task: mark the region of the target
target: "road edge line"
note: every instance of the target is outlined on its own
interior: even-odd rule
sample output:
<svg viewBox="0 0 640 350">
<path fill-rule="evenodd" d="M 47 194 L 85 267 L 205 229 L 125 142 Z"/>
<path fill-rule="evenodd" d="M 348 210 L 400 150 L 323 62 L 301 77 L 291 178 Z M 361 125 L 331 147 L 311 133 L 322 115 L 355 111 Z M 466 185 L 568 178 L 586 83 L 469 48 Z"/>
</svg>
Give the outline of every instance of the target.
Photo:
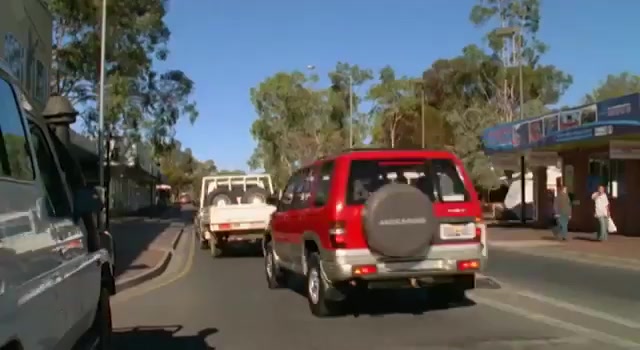
<svg viewBox="0 0 640 350">
<path fill-rule="evenodd" d="M 487 306 L 515 315 L 519 316 L 554 327 L 561 328 L 574 333 L 579 334 L 596 341 L 615 345 L 623 348 L 634 349 L 638 349 L 640 344 L 617 336 L 593 329 L 588 328 L 541 314 L 518 308 L 512 305 L 493 300 L 480 296 L 473 296 L 473 300 Z"/>
<path fill-rule="evenodd" d="M 604 267 L 623 269 L 636 272 L 640 271 L 640 266 L 638 266 L 638 262 L 631 259 L 617 258 L 613 258 L 601 255 L 567 251 L 562 254 L 549 253 L 534 251 L 533 250 L 541 247 L 521 248 L 516 248 L 500 246 L 492 246 L 490 243 L 489 248 L 491 250 L 499 250 L 533 256 L 551 258 L 587 264 Z"/>
<path fill-rule="evenodd" d="M 187 259 L 184 267 L 175 275 L 168 280 L 159 283 L 154 285 L 151 281 L 151 285 L 146 288 L 143 287 L 146 285 L 142 285 L 142 290 L 132 289 L 131 292 L 117 295 L 115 299 L 112 299 L 112 302 L 116 304 L 120 304 L 128 301 L 137 297 L 139 297 L 151 292 L 167 286 L 173 283 L 182 278 L 190 272 L 192 268 L 194 262 L 196 251 L 196 242 L 194 239 L 189 246 L 189 251 L 187 255 Z"/>
<path fill-rule="evenodd" d="M 546 295 L 539 293 L 535 293 L 525 289 L 521 288 L 514 284 L 508 283 L 489 275 L 481 274 L 477 274 L 477 278 L 487 279 L 491 280 L 500 286 L 500 290 L 510 292 L 522 297 L 535 300 L 539 302 L 586 316 L 615 324 L 632 329 L 636 330 L 640 329 L 640 323 L 633 320 L 611 314 L 589 307 L 571 303 Z"/>
</svg>

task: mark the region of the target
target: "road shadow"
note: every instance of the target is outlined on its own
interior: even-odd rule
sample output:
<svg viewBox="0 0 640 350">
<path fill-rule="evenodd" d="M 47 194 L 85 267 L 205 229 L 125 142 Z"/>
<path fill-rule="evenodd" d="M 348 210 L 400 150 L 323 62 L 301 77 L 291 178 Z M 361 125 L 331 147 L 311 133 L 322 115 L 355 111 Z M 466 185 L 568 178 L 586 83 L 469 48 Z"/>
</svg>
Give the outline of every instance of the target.
<svg viewBox="0 0 640 350">
<path fill-rule="evenodd" d="M 578 241 L 595 242 L 601 243 L 596 237 L 580 236 L 575 236 L 571 239 Z"/>
<path fill-rule="evenodd" d="M 467 297 L 459 303 L 446 303 L 429 297 L 428 290 L 421 288 L 407 288 L 405 289 L 383 290 L 360 290 L 354 289 L 350 294 L 344 308 L 340 311 L 342 312 L 335 317 L 346 317 L 348 316 L 359 317 L 364 315 L 378 317 L 397 314 L 422 315 L 431 311 L 459 308 L 470 307 L 477 304 Z M 306 282 L 302 276 L 289 276 L 287 286 L 288 289 L 305 298 L 306 298 Z"/>
<path fill-rule="evenodd" d="M 262 244 L 261 242 L 251 243 L 229 243 L 224 249 L 223 253 L 219 258 L 235 258 L 258 257 L 263 257 Z"/>
<path fill-rule="evenodd" d="M 115 245 L 116 267 L 115 272 L 116 278 L 128 271 L 148 269 L 154 266 L 147 266 L 146 262 L 134 264 L 137 258 L 144 252 L 149 249 L 154 241 L 170 250 L 171 242 L 170 238 L 166 241 L 159 241 L 160 235 L 171 225 L 171 221 L 184 221 L 189 214 L 177 207 L 172 207 L 164 212 L 160 217 L 152 219 L 146 218 L 136 218 L 111 224 L 110 229 Z M 155 261 L 150 263 L 154 265 Z"/>
<path fill-rule="evenodd" d="M 218 328 L 207 328 L 200 331 L 195 335 L 178 335 L 176 334 L 184 328 L 179 325 L 169 325 L 165 326 L 139 326 L 135 327 L 114 329 L 112 349 L 121 350 L 138 350 L 142 349 L 167 350 L 215 350 L 216 348 L 207 344 L 207 338 L 219 332 Z"/>
</svg>

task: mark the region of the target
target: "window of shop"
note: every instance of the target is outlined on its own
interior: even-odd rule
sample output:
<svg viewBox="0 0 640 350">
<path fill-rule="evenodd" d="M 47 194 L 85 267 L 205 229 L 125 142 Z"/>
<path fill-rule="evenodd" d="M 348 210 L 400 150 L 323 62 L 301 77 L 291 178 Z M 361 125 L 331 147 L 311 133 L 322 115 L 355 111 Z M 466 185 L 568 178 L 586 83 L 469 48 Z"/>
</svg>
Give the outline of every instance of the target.
<svg viewBox="0 0 640 350">
<path fill-rule="evenodd" d="M 596 191 L 599 185 L 605 186 L 607 192 L 612 198 L 616 198 L 624 194 L 624 182 L 623 178 L 624 170 L 624 160 L 609 159 L 603 156 L 599 157 L 595 156 L 589 159 L 588 188 L 589 193 Z"/>
</svg>

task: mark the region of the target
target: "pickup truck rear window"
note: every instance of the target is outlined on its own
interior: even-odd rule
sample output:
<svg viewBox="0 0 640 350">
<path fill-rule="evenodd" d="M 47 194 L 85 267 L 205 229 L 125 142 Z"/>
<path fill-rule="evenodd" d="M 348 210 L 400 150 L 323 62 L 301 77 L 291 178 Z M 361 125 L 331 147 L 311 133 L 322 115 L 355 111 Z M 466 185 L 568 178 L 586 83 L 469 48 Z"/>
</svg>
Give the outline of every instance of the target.
<svg viewBox="0 0 640 350">
<path fill-rule="evenodd" d="M 402 183 L 409 184 L 418 188 L 430 197 L 432 201 L 447 202 L 461 202 L 468 201 L 470 196 L 466 188 L 460 171 L 454 162 L 450 159 L 436 159 L 404 159 L 374 160 L 355 160 L 351 162 L 346 201 L 348 205 L 363 205 L 370 195 L 384 185 L 390 183 Z"/>
</svg>

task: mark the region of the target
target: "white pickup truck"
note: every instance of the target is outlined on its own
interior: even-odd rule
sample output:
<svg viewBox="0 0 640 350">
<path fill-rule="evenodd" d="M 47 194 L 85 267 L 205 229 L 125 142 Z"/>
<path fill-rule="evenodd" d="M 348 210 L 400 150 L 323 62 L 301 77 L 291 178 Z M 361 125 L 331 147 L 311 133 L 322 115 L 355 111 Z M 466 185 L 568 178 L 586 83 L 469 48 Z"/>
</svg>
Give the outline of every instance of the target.
<svg viewBox="0 0 640 350">
<path fill-rule="evenodd" d="M 200 207 L 195 219 L 195 226 L 202 250 L 209 248 L 213 257 L 220 256 L 227 245 L 234 242 L 255 243 L 260 242 L 269 223 L 272 214 L 276 208 L 271 205 L 266 204 L 266 200 L 273 192 L 271 177 L 265 174 L 256 174 L 252 175 L 212 176 L 204 177 L 201 184 Z"/>
</svg>

